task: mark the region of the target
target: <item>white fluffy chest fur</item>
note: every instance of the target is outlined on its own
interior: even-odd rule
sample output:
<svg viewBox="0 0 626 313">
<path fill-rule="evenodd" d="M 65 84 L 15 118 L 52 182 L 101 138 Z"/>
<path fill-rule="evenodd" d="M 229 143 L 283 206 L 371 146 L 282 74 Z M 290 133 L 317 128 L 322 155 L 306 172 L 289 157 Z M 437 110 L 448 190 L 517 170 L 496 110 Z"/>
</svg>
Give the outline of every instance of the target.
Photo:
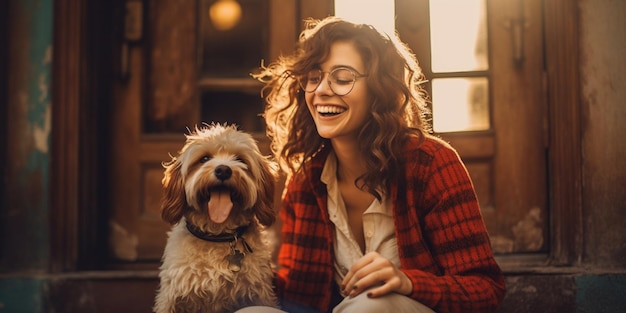
<svg viewBox="0 0 626 313">
<path fill-rule="evenodd" d="M 229 262 L 227 258 L 233 251 L 229 242 L 209 242 L 198 238 L 186 230 L 184 218 L 180 223 L 176 224 L 169 233 L 169 238 L 166 245 L 160 270 L 161 286 L 155 305 L 155 312 L 231 312 L 242 307 L 254 305 L 276 306 L 276 301 L 272 286 L 271 254 L 263 233 L 254 225 L 242 236 L 254 252 L 246 252 L 241 242 L 237 242 L 236 249 L 246 253 L 241 262 L 241 271 L 234 272 L 229 269 Z"/>
</svg>

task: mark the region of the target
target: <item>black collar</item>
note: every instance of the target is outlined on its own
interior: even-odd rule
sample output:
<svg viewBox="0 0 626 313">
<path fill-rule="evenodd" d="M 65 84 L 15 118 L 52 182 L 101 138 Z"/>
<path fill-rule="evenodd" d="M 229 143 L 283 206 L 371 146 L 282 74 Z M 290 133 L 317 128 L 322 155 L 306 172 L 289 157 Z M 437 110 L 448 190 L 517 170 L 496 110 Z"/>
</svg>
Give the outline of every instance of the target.
<svg viewBox="0 0 626 313">
<path fill-rule="evenodd" d="M 197 227 L 186 221 L 186 227 L 191 234 L 200 239 L 211 242 L 230 242 L 237 241 L 243 234 L 247 230 L 248 226 L 243 226 L 236 229 L 234 233 L 230 233 L 212 234 L 204 232 Z"/>
</svg>

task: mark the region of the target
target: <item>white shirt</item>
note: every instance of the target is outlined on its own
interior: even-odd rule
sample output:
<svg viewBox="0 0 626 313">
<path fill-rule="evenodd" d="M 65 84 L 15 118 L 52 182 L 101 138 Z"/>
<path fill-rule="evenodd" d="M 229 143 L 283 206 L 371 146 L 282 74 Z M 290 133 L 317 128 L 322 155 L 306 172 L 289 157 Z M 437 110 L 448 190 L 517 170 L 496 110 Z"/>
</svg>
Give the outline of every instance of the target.
<svg viewBox="0 0 626 313">
<path fill-rule="evenodd" d="M 348 225 L 346 208 L 338 186 L 336 174 L 337 170 L 337 162 L 335 154 L 331 152 L 326 160 L 320 180 L 327 185 L 328 197 L 328 211 L 331 222 L 335 225 L 335 238 L 334 242 L 335 262 L 335 279 L 339 285 L 350 268 L 354 263 L 364 256 L 357 242 Z M 391 208 L 391 201 L 384 196 L 381 203 L 375 198 L 363 215 L 362 219 L 365 244 L 365 254 L 375 251 L 392 262 L 396 267 L 400 268 L 400 262 L 395 234 L 393 215 Z"/>
</svg>

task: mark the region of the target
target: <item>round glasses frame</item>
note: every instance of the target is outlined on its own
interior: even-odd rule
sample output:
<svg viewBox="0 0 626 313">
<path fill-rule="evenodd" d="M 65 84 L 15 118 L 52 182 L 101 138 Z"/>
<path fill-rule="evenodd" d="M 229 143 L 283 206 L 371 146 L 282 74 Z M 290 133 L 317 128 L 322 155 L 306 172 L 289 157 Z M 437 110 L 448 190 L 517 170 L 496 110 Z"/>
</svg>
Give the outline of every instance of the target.
<svg viewBox="0 0 626 313">
<path fill-rule="evenodd" d="M 361 74 L 347 67 L 338 67 L 329 72 L 325 72 L 320 69 L 315 69 L 310 71 L 305 75 L 299 77 L 298 80 L 300 86 L 306 93 L 312 93 L 317 90 L 324 78 L 324 74 L 327 74 L 326 79 L 329 86 L 333 93 L 338 96 L 343 96 L 349 94 L 353 89 L 358 78 L 367 77 L 367 74 Z"/>
</svg>

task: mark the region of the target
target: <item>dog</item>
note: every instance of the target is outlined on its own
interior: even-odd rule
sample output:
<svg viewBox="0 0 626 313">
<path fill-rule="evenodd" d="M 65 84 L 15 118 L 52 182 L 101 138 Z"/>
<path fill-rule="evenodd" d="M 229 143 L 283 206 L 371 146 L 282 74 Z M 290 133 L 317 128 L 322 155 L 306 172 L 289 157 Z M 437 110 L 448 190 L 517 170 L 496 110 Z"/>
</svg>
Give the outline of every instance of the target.
<svg viewBox="0 0 626 313">
<path fill-rule="evenodd" d="M 277 216 L 273 206 L 276 171 L 274 163 L 262 155 L 252 136 L 237 129 L 236 125 L 216 124 L 205 124 L 186 135 L 186 141 L 178 156 L 171 156 L 171 160 L 163 163 L 165 170 L 162 182 L 164 190 L 161 212 L 162 219 L 171 225 L 159 272 L 160 282 L 155 300 L 154 311 L 158 313 L 191 312 L 232 312 L 244 307 L 257 305 L 277 307 L 277 301 L 272 282 L 271 251 L 265 230 L 275 222 Z"/>
</svg>

